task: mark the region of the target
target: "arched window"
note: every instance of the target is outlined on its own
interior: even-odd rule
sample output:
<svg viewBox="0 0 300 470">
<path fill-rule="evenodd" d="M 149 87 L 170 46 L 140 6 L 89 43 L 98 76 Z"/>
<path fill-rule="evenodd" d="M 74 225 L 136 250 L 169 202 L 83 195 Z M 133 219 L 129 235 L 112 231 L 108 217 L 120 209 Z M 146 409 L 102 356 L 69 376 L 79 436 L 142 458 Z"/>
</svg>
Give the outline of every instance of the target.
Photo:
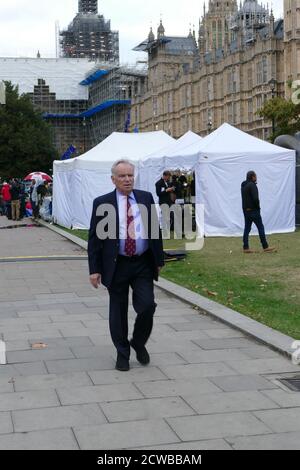
<svg viewBox="0 0 300 470">
<path fill-rule="evenodd" d="M 263 76 L 262 79 L 263 83 L 266 83 L 268 80 L 268 61 L 267 56 L 263 56 L 262 61 L 262 72 Z"/>
<path fill-rule="evenodd" d="M 218 48 L 222 48 L 223 42 L 223 36 L 222 25 L 222 21 L 220 20 L 218 20 Z"/>
<path fill-rule="evenodd" d="M 217 25 L 216 21 L 213 21 L 212 24 L 212 35 L 213 47 L 217 48 Z"/>
</svg>

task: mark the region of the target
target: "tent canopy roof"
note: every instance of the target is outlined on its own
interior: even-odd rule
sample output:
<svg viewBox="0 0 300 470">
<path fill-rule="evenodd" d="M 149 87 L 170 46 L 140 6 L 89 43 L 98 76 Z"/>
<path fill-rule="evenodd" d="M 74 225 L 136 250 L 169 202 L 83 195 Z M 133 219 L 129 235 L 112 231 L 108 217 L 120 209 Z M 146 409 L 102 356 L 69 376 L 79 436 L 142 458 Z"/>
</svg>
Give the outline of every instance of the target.
<svg viewBox="0 0 300 470">
<path fill-rule="evenodd" d="M 141 159 L 144 161 L 150 159 L 160 158 L 165 157 L 170 157 L 179 155 L 185 152 L 187 148 L 194 145 L 194 146 L 203 140 L 200 136 L 195 133 L 191 131 L 189 131 L 177 140 L 173 140 L 169 145 L 158 151 L 153 152 L 152 154 L 147 156 L 148 157 Z"/>
<path fill-rule="evenodd" d="M 165 149 L 159 153 L 161 155 L 154 154 L 142 162 L 143 169 L 159 167 L 161 172 L 163 168 L 171 170 L 178 169 L 185 171 L 190 171 L 194 169 L 198 162 L 205 164 L 216 162 L 219 164 L 232 163 L 239 165 L 243 162 L 255 168 L 255 164 L 262 163 L 266 164 L 286 160 L 295 160 L 295 152 L 272 144 L 252 136 L 226 123 L 204 138 L 202 138 L 192 133 L 188 133 L 172 145 L 169 149 Z"/>
<path fill-rule="evenodd" d="M 246 154 L 260 153 L 271 154 L 283 154 L 284 149 L 265 141 L 255 137 L 232 126 L 226 123 L 225 123 L 202 141 L 201 151 L 207 153 L 236 154 L 240 154 L 242 150 Z"/>
<path fill-rule="evenodd" d="M 164 154 L 164 156 L 169 157 L 176 155 L 177 155 L 181 152 L 185 153 L 190 147 L 198 144 L 203 141 L 203 138 L 191 131 L 189 131 L 185 134 L 170 146 L 169 150 Z"/>
<path fill-rule="evenodd" d="M 150 154 L 168 146 L 176 141 L 163 131 L 155 131 L 157 132 L 133 133 L 124 133 L 114 132 L 102 142 L 84 154 L 74 159 L 54 163 L 69 164 L 76 162 L 80 163 L 89 162 L 113 162 L 123 158 L 135 161 L 143 160 Z"/>
<path fill-rule="evenodd" d="M 282 155 L 294 157 L 294 152 L 264 141 L 238 129 L 226 123 L 225 123 L 216 130 L 204 138 L 189 145 L 184 148 L 183 147 L 181 152 L 174 152 L 172 157 L 181 157 L 179 158 L 190 157 L 197 154 L 200 157 L 209 156 L 210 160 L 221 158 L 225 158 L 237 156 L 248 158 L 254 155 L 272 158 L 280 157 Z"/>
</svg>

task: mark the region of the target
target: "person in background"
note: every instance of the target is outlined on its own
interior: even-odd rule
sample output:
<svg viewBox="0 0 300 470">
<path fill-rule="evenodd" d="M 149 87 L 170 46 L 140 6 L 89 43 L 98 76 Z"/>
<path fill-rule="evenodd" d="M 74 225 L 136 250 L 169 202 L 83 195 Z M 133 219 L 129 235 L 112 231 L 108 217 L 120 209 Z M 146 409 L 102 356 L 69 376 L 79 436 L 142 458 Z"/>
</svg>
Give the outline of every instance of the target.
<svg viewBox="0 0 300 470">
<path fill-rule="evenodd" d="M 172 203 L 175 203 L 178 198 L 180 199 L 181 197 L 181 185 L 178 179 L 178 176 L 174 174 L 173 176 L 172 174 L 172 187 L 174 188 L 174 192 L 171 193 L 171 197 Z"/>
<path fill-rule="evenodd" d="M 188 182 L 187 178 L 185 174 L 181 174 L 178 179 L 181 189 L 181 196 L 179 196 L 183 199 L 186 199 L 188 186 Z"/>
<path fill-rule="evenodd" d="M 195 197 L 196 195 L 196 184 L 195 177 L 196 179 L 195 173 L 194 171 L 192 175 L 191 186 L 191 198 L 195 198 Z M 195 202 L 195 200 L 195 199 L 191 201 L 194 202 Z"/>
<path fill-rule="evenodd" d="M 168 207 L 170 208 L 176 200 L 176 189 L 172 181 L 171 175 L 171 171 L 165 171 L 162 178 L 156 182 L 156 193 L 159 199 L 159 203 L 161 210 L 161 225 L 164 235 L 168 232 L 168 226 L 170 226 L 171 231 L 174 230 L 174 213 L 171 211 L 170 215 L 168 212 Z M 170 220 L 167 219 L 170 218 Z"/>
<path fill-rule="evenodd" d="M 26 217 L 32 217 L 33 214 L 32 207 L 30 200 L 29 199 L 26 203 L 25 207 L 25 211 Z"/>
<path fill-rule="evenodd" d="M 33 213 L 33 220 L 37 220 L 39 217 L 39 213 L 40 197 L 38 188 L 43 184 L 43 179 L 38 177 L 35 181 L 32 192 L 31 193 L 31 201 Z"/>
<path fill-rule="evenodd" d="M 14 179 L 10 190 L 11 196 L 11 212 L 12 220 L 20 220 L 20 211 L 21 195 L 21 191 L 19 182 L 15 179 Z"/>
<path fill-rule="evenodd" d="M 26 194 L 25 185 L 21 180 L 19 184 L 20 186 L 20 218 L 23 219 L 26 215 Z"/>
<path fill-rule="evenodd" d="M 0 216 L 3 216 L 4 214 L 5 208 L 2 195 L 2 181 L 0 184 Z"/>
<path fill-rule="evenodd" d="M 34 189 L 35 183 L 36 185 L 36 181 L 34 178 L 31 182 L 31 185 L 29 189 L 29 197 L 31 205 L 32 205 L 32 193 Z"/>
<path fill-rule="evenodd" d="M 241 190 L 242 194 L 242 201 L 243 209 L 245 220 L 245 227 L 244 232 L 243 243 L 244 253 L 255 253 L 249 247 L 249 236 L 253 222 L 257 228 L 259 233 L 260 239 L 264 252 L 272 252 L 276 251 L 274 247 L 269 247 L 266 237 L 265 233 L 265 229 L 262 221 L 259 194 L 257 186 L 257 174 L 253 171 L 249 171 L 247 175 L 247 179 L 242 184 Z"/>
<path fill-rule="evenodd" d="M 38 192 L 41 197 L 41 204 L 42 204 L 44 199 L 48 194 L 48 183 L 49 182 L 45 181 L 39 187 Z"/>
<path fill-rule="evenodd" d="M 10 207 L 11 203 L 11 199 L 10 186 L 5 180 L 4 182 L 1 191 L 2 198 L 4 207 L 4 215 L 9 216 Z"/>
<path fill-rule="evenodd" d="M 175 188 L 172 183 L 171 179 L 171 175 L 170 171 L 164 171 L 163 176 L 160 180 L 156 182 L 156 193 L 159 199 L 159 205 L 168 204 L 166 205 L 171 206 L 173 202 L 172 203 L 172 198 L 171 194 L 175 192 Z"/>
</svg>

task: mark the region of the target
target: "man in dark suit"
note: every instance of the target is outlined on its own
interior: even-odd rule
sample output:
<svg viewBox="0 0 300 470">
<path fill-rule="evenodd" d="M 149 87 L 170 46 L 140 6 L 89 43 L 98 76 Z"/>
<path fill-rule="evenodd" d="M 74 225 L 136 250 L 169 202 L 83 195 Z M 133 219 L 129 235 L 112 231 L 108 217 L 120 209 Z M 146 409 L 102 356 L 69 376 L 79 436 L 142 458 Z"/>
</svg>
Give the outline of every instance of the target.
<svg viewBox="0 0 300 470">
<path fill-rule="evenodd" d="M 158 279 L 159 272 L 164 264 L 162 241 L 153 198 L 150 193 L 133 189 L 134 183 L 134 166 L 128 160 L 121 160 L 112 167 L 112 180 L 116 188 L 114 192 L 97 198 L 94 203 L 89 235 L 88 249 L 90 278 L 91 284 L 97 289 L 101 283 L 109 290 L 110 302 L 109 320 L 112 339 L 117 351 L 116 369 L 122 371 L 129 371 L 130 345 L 136 352 L 138 361 L 143 365 L 148 365 L 151 360 L 145 346 L 151 334 L 153 326 L 153 318 L 156 308 L 154 297 L 154 280 Z M 133 306 L 137 314 L 132 339 L 128 342 L 128 306 L 129 286 L 133 291 Z"/>
<path fill-rule="evenodd" d="M 247 179 L 242 184 L 241 188 L 243 209 L 245 220 L 245 225 L 243 241 L 244 253 L 250 254 L 255 252 L 249 248 L 249 236 L 253 223 L 255 224 L 258 230 L 260 238 L 261 243 L 264 250 L 267 253 L 276 251 L 274 247 L 269 247 L 266 237 L 265 230 L 261 216 L 261 212 L 258 188 L 257 187 L 257 174 L 253 171 L 249 171 L 247 174 Z"/>
<path fill-rule="evenodd" d="M 171 174 L 168 170 L 163 173 L 163 177 L 160 180 L 156 182 L 156 193 L 159 199 L 159 204 L 162 205 L 166 204 L 169 206 L 173 205 L 173 200 L 172 195 L 175 195 L 175 188 L 171 180 Z"/>
<path fill-rule="evenodd" d="M 165 171 L 162 178 L 156 182 L 156 193 L 159 199 L 159 203 L 161 210 L 161 222 L 164 238 L 168 233 L 168 227 L 172 232 L 174 229 L 174 212 L 169 212 L 169 208 L 175 203 L 176 197 L 176 189 L 171 179 L 171 175 L 170 171 Z"/>
</svg>

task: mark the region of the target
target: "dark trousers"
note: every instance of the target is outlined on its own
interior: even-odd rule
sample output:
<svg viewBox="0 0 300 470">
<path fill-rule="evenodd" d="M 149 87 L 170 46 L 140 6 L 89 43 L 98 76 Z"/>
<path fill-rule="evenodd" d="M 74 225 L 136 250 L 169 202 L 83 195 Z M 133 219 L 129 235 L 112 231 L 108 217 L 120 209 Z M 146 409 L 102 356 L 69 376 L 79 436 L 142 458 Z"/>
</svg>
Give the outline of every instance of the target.
<svg viewBox="0 0 300 470">
<path fill-rule="evenodd" d="M 165 210 L 166 206 L 170 208 L 173 204 L 171 201 L 163 203 L 160 203 L 161 215 L 161 228 L 163 232 L 164 236 L 166 233 L 166 238 L 169 231 L 174 231 L 174 214 L 172 210 L 170 213 L 169 215 L 169 211 Z"/>
<path fill-rule="evenodd" d="M 37 202 L 31 201 L 32 209 L 33 213 L 33 217 L 36 218 L 38 218 L 39 214 L 39 204 L 35 203 Z"/>
<path fill-rule="evenodd" d="M 12 218 L 11 211 L 11 202 L 9 201 L 10 202 L 5 202 L 5 214 L 9 220 L 10 219 Z"/>
<path fill-rule="evenodd" d="M 252 226 L 253 222 L 256 226 L 258 230 L 260 238 L 261 243 L 264 249 L 268 248 L 268 245 L 265 233 L 265 231 L 260 211 L 258 210 L 253 210 L 251 211 L 244 211 L 245 221 L 245 226 L 244 235 L 243 239 L 244 249 L 249 249 L 249 235 L 251 231 Z"/>
<path fill-rule="evenodd" d="M 110 301 L 109 321 L 111 336 L 118 353 L 129 359 L 130 355 L 130 346 L 128 338 L 128 307 L 129 287 L 131 287 L 133 292 L 132 300 L 134 309 L 137 314 L 132 339 L 136 348 L 141 348 L 146 344 L 151 334 L 153 326 L 153 318 L 156 308 L 154 297 L 153 271 L 149 259 L 149 255 L 146 254 L 133 260 L 120 256 L 119 255 L 116 270 L 112 284 L 109 289 Z"/>
</svg>

